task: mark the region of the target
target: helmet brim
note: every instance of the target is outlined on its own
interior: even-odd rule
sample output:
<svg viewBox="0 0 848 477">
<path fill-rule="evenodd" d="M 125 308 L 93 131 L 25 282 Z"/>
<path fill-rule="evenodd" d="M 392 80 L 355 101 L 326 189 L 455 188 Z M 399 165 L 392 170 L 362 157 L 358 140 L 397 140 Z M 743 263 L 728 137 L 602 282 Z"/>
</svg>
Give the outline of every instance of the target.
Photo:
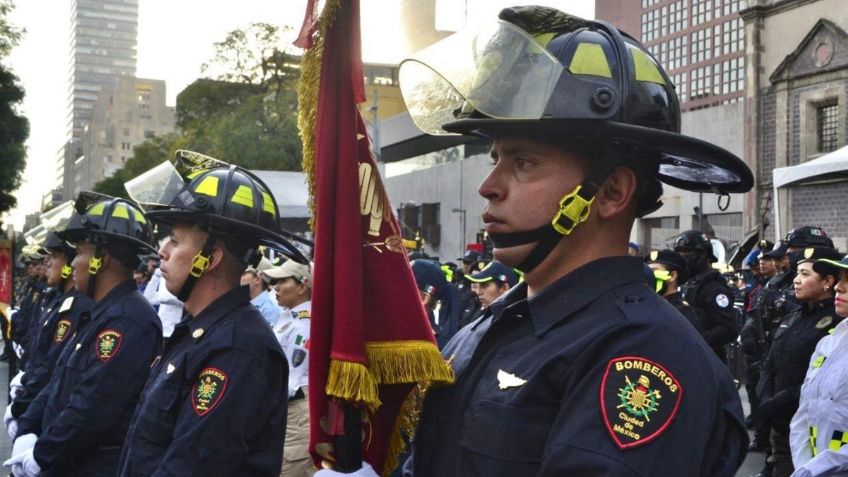
<svg viewBox="0 0 848 477">
<path fill-rule="evenodd" d="M 215 215 L 199 213 L 194 211 L 175 209 L 164 209 L 160 210 L 151 210 L 145 213 L 149 221 L 171 225 L 177 222 L 196 223 L 200 222 L 220 225 L 252 236 L 262 245 L 277 251 L 299 263 L 308 264 L 309 260 L 291 241 L 280 234 L 252 224 Z"/>
<path fill-rule="evenodd" d="M 601 140 L 615 147 L 642 150 L 655 157 L 659 165 L 658 179 L 667 184 L 687 191 L 715 193 L 745 193 L 753 187 L 753 175 L 749 167 L 737 156 L 722 148 L 702 140 L 668 131 L 608 121 L 544 120 L 518 120 L 478 118 L 453 121 L 442 126 L 447 132 L 490 138 L 509 135 L 516 136 L 524 135 L 563 138 L 570 134 L 577 140 Z"/>
<path fill-rule="evenodd" d="M 97 236 L 104 237 L 110 241 L 121 242 L 136 246 L 138 255 L 144 255 L 150 253 L 158 254 L 158 252 L 155 247 L 138 239 L 124 235 L 96 230 L 75 230 L 71 229 L 56 233 L 59 237 L 72 243 L 76 243 L 85 240 L 90 240 L 91 236 Z"/>
</svg>

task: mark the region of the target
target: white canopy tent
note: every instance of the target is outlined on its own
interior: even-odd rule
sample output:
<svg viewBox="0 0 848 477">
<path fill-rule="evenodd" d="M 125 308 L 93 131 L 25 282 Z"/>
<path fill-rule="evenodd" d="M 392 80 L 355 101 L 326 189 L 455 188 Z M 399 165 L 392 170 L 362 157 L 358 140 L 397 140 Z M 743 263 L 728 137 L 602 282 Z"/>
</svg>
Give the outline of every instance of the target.
<svg viewBox="0 0 848 477">
<path fill-rule="evenodd" d="M 794 166 L 775 168 L 773 172 L 774 203 L 775 209 L 775 241 L 781 240 L 780 207 L 778 196 L 778 189 L 793 185 L 799 185 L 825 181 L 848 180 L 848 145 L 811 161 Z"/>
</svg>

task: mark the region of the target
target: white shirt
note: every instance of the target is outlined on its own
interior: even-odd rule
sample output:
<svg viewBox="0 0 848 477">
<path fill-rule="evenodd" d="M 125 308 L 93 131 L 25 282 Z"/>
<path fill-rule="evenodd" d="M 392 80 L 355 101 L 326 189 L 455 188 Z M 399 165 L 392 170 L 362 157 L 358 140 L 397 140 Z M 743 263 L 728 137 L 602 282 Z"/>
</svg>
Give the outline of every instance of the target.
<svg viewBox="0 0 848 477">
<path fill-rule="evenodd" d="M 820 340 L 812 356 L 802 388 L 799 407 L 790 424 L 790 445 L 795 471 L 791 477 L 834 476 L 848 476 L 848 320 L 842 320 L 831 333 Z M 814 451 L 811 437 L 815 433 L 815 449 Z"/>
<path fill-rule="evenodd" d="M 250 301 L 260 312 L 266 321 L 272 329 L 277 323 L 281 315 L 281 308 L 277 305 L 276 300 L 272 301 L 271 297 L 267 293 L 263 291 Z"/>
<path fill-rule="evenodd" d="M 279 341 L 288 361 L 289 367 L 289 397 L 293 397 L 300 388 L 308 385 L 308 342 L 310 335 L 310 323 L 311 301 L 307 301 L 291 309 L 289 314 L 280 318 L 273 330 Z"/>
</svg>

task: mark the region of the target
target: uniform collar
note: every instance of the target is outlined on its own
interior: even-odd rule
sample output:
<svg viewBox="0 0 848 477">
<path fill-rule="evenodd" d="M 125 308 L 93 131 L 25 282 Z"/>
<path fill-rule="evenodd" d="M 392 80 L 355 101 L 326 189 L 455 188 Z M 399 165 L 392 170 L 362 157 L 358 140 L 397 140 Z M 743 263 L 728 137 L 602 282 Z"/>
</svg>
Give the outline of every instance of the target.
<svg viewBox="0 0 848 477">
<path fill-rule="evenodd" d="M 195 318 L 187 314 L 183 321 L 176 326 L 187 326 L 189 330 L 189 334 L 195 339 L 199 339 L 203 334 L 207 330 L 235 309 L 250 302 L 250 294 L 248 286 L 237 286 L 232 289 L 221 296 L 203 309 Z"/>
<path fill-rule="evenodd" d="M 641 259 L 637 257 L 620 256 L 602 258 L 584 265 L 559 279 L 527 300 L 527 284 L 523 282 L 489 306 L 496 321 L 506 309 L 516 310 L 520 307 L 526 307 L 533 323 L 535 334 L 540 337 L 562 320 L 594 301 L 601 295 L 614 288 L 630 283 L 644 283 L 644 267 Z"/>
<path fill-rule="evenodd" d="M 311 300 L 302 303 L 294 307 L 289 310 L 293 318 L 300 318 L 299 313 L 305 310 L 309 315 L 311 312 Z"/>
<path fill-rule="evenodd" d="M 134 280 L 130 279 L 118 285 L 108 292 L 100 301 L 96 302 L 91 311 L 91 316 L 96 317 L 102 312 L 114 303 L 121 301 L 124 296 L 134 291 L 137 292 L 137 287 Z"/>
</svg>

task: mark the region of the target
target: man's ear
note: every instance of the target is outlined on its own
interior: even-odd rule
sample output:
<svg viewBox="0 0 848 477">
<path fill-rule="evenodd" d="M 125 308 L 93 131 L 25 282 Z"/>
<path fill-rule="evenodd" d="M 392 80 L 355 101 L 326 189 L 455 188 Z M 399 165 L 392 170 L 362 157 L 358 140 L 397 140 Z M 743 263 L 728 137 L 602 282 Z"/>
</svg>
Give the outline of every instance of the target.
<svg viewBox="0 0 848 477">
<path fill-rule="evenodd" d="M 210 262 L 206 272 L 210 272 L 220 267 L 223 261 L 224 257 L 224 251 L 221 247 L 217 246 L 213 246 L 212 251 L 210 258 Z"/>
<path fill-rule="evenodd" d="M 603 183 L 595 196 L 595 207 L 599 216 L 604 219 L 613 217 L 629 210 L 633 204 L 637 186 L 637 180 L 635 172 L 631 169 L 626 167 L 616 167 Z"/>
</svg>

